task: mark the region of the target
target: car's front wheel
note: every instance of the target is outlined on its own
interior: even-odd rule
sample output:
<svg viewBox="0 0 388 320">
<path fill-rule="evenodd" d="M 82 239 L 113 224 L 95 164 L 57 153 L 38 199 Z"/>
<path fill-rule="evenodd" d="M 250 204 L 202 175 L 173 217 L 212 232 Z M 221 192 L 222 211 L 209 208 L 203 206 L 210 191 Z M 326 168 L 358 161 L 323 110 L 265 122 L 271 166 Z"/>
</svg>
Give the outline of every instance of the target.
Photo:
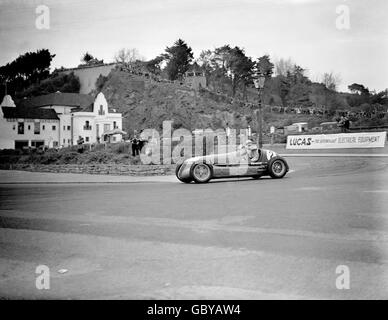
<svg viewBox="0 0 388 320">
<path fill-rule="evenodd" d="M 282 178 L 284 177 L 287 172 L 287 166 L 284 160 L 277 158 L 271 160 L 268 166 L 269 175 L 273 178 L 277 179 Z"/>
<path fill-rule="evenodd" d="M 204 163 L 200 163 L 193 165 L 193 166 L 191 170 L 191 175 L 195 182 L 198 183 L 206 183 L 210 180 L 212 176 L 212 172 L 210 166 Z"/>
</svg>

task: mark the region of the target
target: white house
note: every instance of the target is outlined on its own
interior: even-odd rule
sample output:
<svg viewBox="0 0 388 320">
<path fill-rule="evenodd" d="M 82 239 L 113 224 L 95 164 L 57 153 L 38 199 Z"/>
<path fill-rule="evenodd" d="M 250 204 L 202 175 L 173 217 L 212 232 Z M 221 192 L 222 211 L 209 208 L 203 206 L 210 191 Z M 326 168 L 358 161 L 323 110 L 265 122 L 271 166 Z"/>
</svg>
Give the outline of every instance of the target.
<svg viewBox="0 0 388 320">
<path fill-rule="evenodd" d="M 109 142 L 118 142 L 123 139 L 120 133 L 112 135 L 122 129 L 122 115 L 109 110 L 107 102 L 103 94 L 99 93 L 95 99 L 88 95 L 72 93 L 62 93 L 59 92 L 23 100 L 16 106 L 10 96 L 5 96 L 1 104 L 0 113 L 0 149 L 8 149 L 21 148 L 25 146 L 37 146 L 44 145 L 50 147 L 66 147 L 72 145 L 76 145 L 79 138 L 82 137 L 85 143 L 92 143 L 107 141 L 107 133 L 110 137 Z"/>
<path fill-rule="evenodd" d="M 73 127 L 73 141 L 76 141 L 80 137 L 84 138 L 85 143 L 92 143 L 107 141 L 107 136 L 103 134 L 112 132 L 113 129 L 117 129 L 122 130 L 122 117 L 121 113 L 109 112 L 108 105 L 104 95 L 100 92 L 97 96 L 92 106 L 85 110 L 72 113 Z M 112 136 L 111 142 L 120 142 L 122 138 L 120 134 L 117 134 Z"/>
<path fill-rule="evenodd" d="M 16 107 L 12 99 L 9 95 L 6 95 L 1 103 L 0 112 L 0 149 L 20 149 L 26 146 L 33 146 L 38 147 L 42 145 L 45 145 L 49 147 L 57 147 L 59 143 L 58 135 L 59 131 L 59 118 L 54 110 L 49 110 L 30 108 Z"/>
</svg>

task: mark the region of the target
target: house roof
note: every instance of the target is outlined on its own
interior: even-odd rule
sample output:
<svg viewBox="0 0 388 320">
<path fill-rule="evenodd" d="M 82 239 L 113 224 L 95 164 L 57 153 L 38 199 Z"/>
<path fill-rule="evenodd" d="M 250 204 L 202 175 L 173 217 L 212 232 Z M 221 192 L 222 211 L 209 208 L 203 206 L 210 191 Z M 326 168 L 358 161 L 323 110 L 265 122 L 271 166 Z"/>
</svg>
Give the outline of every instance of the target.
<svg viewBox="0 0 388 320">
<path fill-rule="evenodd" d="M 4 113 L 4 118 L 11 118 L 15 119 L 19 118 L 28 119 L 46 119 L 59 120 L 59 119 L 54 109 L 45 109 L 35 108 L 23 107 L 17 106 L 19 107 L 2 107 L 3 115 Z"/>
<path fill-rule="evenodd" d="M 62 106 L 77 107 L 83 110 L 84 109 L 88 108 L 92 105 L 94 101 L 94 97 L 85 94 L 71 93 L 66 93 L 56 92 L 58 93 L 53 93 L 45 95 L 38 96 L 27 99 L 22 100 L 19 104 L 24 107 L 28 107 L 37 108 L 47 106 L 54 106 L 52 105 Z"/>
<path fill-rule="evenodd" d="M 2 101 L 0 106 L 9 107 L 16 107 L 14 102 L 11 96 L 9 95 L 5 95 L 3 99 L 3 101 Z"/>
<path fill-rule="evenodd" d="M 6 106 L 2 107 L 4 118 L 17 118 L 40 119 L 59 119 L 54 109 L 47 109 L 41 108 L 47 106 L 67 106 L 72 107 L 72 112 L 93 112 L 93 106 L 95 97 L 86 94 L 70 93 L 63 93 L 57 92 L 21 100 L 16 104 L 16 108 Z M 109 108 L 109 113 L 116 113 L 115 111 Z"/>
</svg>

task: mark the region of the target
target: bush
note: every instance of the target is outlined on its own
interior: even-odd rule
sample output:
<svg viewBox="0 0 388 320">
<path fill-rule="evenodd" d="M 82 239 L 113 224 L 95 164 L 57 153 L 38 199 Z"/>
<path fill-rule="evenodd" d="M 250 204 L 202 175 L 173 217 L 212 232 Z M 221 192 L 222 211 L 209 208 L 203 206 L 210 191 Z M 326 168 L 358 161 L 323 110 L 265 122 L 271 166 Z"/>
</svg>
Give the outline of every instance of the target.
<svg viewBox="0 0 388 320">
<path fill-rule="evenodd" d="M 111 163 L 128 165 L 133 164 L 141 164 L 139 157 L 132 157 L 131 152 L 131 143 L 119 143 L 117 144 L 108 145 L 107 150 L 103 144 L 101 150 L 98 144 L 94 150 L 89 150 L 88 146 L 84 146 L 80 147 L 84 150 L 83 154 L 78 152 L 79 146 L 75 146 L 59 149 L 61 150 L 50 149 L 42 154 L 35 152 L 31 152 L 27 154 L 23 154 L 20 150 L 0 150 L 0 164 L 4 165 L 17 163 L 24 164 L 92 164 L 96 163 L 107 164 Z"/>
<path fill-rule="evenodd" d="M 12 155 L 17 156 L 22 154 L 22 151 L 21 150 L 7 149 L 2 149 L 4 150 L 0 150 L 0 156 L 7 155 Z"/>
<path fill-rule="evenodd" d="M 59 161 L 62 165 L 63 164 L 77 163 L 79 155 L 79 153 L 75 151 L 71 150 L 68 150 L 64 149 L 59 152 Z"/>
<path fill-rule="evenodd" d="M 131 152 L 130 143 L 118 143 L 110 145 L 109 150 L 110 151 L 117 154 L 122 154 L 126 153 L 128 154 Z"/>
<path fill-rule="evenodd" d="M 34 160 L 42 164 L 53 164 L 57 162 L 60 157 L 60 156 L 57 151 L 52 150 L 48 150 L 48 151 L 40 155 L 36 155 L 31 154 L 30 157 L 33 157 L 37 160 Z M 36 158 L 34 157 L 36 156 Z"/>
<path fill-rule="evenodd" d="M 108 151 L 99 151 L 95 152 L 91 151 L 93 152 L 88 152 L 84 154 L 84 160 L 81 162 L 89 164 L 94 163 L 103 163 L 105 164 L 111 162 L 113 158 L 114 154 Z"/>
</svg>

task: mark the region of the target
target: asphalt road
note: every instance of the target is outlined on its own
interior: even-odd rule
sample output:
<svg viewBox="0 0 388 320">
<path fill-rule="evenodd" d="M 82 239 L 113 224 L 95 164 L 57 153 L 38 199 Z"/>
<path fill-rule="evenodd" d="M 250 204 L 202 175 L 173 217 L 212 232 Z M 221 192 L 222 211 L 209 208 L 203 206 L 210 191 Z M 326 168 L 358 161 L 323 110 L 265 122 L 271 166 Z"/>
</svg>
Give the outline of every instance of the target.
<svg viewBox="0 0 388 320">
<path fill-rule="evenodd" d="M 289 158 L 292 171 L 282 180 L 263 178 L 259 180 L 245 179 L 215 181 L 205 185 L 183 184 L 171 177 L 127 183 L 123 182 L 61 183 L 0 184 L 0 298 L 117 299 L 322 299 L 388 299 L 388 158 Z M 50 268 L 50 290 L 36 289 L 36 268 L 41 264 Z M 340 265 L 348 266 L 350 273 L 350 288 L 341 290 L 336 287 L 336 268 Z"/>
</svg>

